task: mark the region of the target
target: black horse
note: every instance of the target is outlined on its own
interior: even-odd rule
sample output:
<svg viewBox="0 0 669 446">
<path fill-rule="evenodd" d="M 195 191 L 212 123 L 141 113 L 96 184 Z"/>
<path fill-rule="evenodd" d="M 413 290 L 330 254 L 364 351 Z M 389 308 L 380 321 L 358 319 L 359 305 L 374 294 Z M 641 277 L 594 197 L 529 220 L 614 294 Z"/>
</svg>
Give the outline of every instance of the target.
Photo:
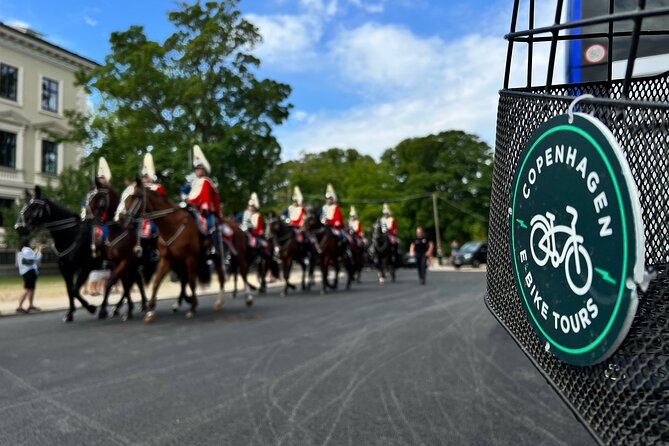
<svg viewBox="0 0 669 446">
<path fill-rule="evenodd" d="M 347 279 L 346 290 L 350 289 L 351 284 L 355 275 L 355 266 L 354 259 L 346 240 L 341 239 L 335 234 L 334 229 L 323 224 L 319 218 L 314 214 L 310 214 L 304 217 L 303 227 L 319 256 L 322 279 L 322 285 L 321 294 L 325 294 L 327 289 L 337 289 L 340 269 L 343 265 L 347 273 Z M 328 271 L 331 266 L 334 267 L 335 275 L 332 285 L 328 279 Z"/>
<path fill-rule="evenodd" d="M 372 244 L 374 255 L 375 263 L 378 270 L 379 283 L 383 284 L 385 281 L 385 272 L 388 268 L 392 282 L 396 281 L 395 269 L 399 263 L 400 259 L 400 254 L 398 245 L 392 243 L 388 234 L 384 229 L 380 221 L 376 220 L 373 226 Z"/>
<path fill-rule="evenodd" d="M 89 303 L 80 295 L 80 289 L 87 279 L 90 272 L 95 269 L 100 269 L 102 265 L 102 257 L 95 254 L 93 233 L 96 228 L 90 220 L 81 221 L 80 216 L 60 206 L 42 195 L 41 187 L 36 186 L 34 196 L 26 189 L 26 202 L 19 214 L 15 227 L 20 236 L 27 236 L 35 229 L 41 227 L 48 229 L 54 241 L 54 250 L 58 258 L 59 269 L 65 281 L 69 300 L 69 307 L 63 322 L 72 322 L 75 310 L 75 299 L 93 315 L 97 308 Z"/>
<path fill-rule="evenodd" d="M 285 281 L 285 286 L 281 296 L 286 297 L 289 289 L 295 290 L 297 288 L 290 281 L 290 273 L 294 262 L 297 262 L 302 268 L 302 279 L 301 284 L 302 290 L 310 290 L 314 282 L 314 267 L 317 257 L 315 252 L 308 240 L 305 233 L 303 241 L 298 240 L 297 229 L 287 224 L 278 217 L 273 217 L 268 220 L 266 231 L 267 239 L 272 240 L 274 245 L 278 248 L 279 256 L 281 262 L 283 277 Z M 307 268 L 308 270 L 308 282 L 307 279 Z"/>
</svg>

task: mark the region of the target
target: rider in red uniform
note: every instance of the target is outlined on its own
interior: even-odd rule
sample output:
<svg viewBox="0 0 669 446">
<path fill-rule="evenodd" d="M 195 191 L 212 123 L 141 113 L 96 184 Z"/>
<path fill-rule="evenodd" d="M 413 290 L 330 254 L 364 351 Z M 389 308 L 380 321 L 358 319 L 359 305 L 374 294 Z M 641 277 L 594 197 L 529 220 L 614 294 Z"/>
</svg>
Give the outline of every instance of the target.
<svg viewBox="0 0 669 446">
<path fill-rule="evenodd" d="M 156 183 L 157 179 L 154 162 L 151 154 L 147 153 L 144 157 L 142 172 L 142 181 L 144 186 L 164 196 L 166 193 L 164 188 L 161 183 Z M 155 237 L 157 234 L 157 226 L 153 220 L 145 219 L 142 224 L 141 237 L 146 238 Z"/>
<path fill-rule="evenodd" d="M 295 233 L 298 242 L 302 242 L 304 239 L 301 227 L 303 223 L 305 214 L 305 209 L 303 205 L 303 197 L 299 187 L 295 185 L 293 193 L 291 205 L 282 212 L 282 216 Z"/>
<path fill-rule="evenodd" d="M 249 199 L 247 209 L 244 213 L 242 219 L 242 229 L 246 231 L 250 236 L 250 244 L 253 248 L 259 243 L 259 239 L 262 237 L 264 229 L 264 222 L 261 214 L 258 210 L 260 203 L 257 195 L 254 191 Z"/>
<path fill-rule="evenodd" d="M 353 235 L 357 238 L 362 238 L 363 234 L 363 227 L 361 222 L 358 217 L 357 211 L 356 211 L 355 207 L 351 206 L 350 212 L 349 227 Z"/>
<path fill-rule="evenodd" d="M 209 234 L 213 234 L 212 244 L 210 254 L 214 254 L 221 245 L 220 231 L 217 230 L 217 222 L 222 220 L 220 201 L 217 189 L 212 180 L 208 177 L 211 167 L 204 154 L 198 145 L 193 145 L 193 164 L 195 177 L 189 186 L 181 190 L 188 191 L 186 202 L 197 209 L 206 222 L 207 230 Z"/>
<path fill-rule="evenodd" d="M 383 215 L 380 220 L 383 229 L 388 233 L 389 239 L 392 244 L 399 244 L 400 241 L 396 234 L 397 227 L 395 218 L 393 217 L 388 205 L 384 202 L 382 211 Z"/>
<path fill-rule="evenodd" d="M 337 202 L 337 198 L 334 190 L 331 184 L 328 184 L 326 190 L 326 204 L 322 207 L 321 214 L 321 221 L 327 226 L 333 229 L 336 234 L 342 239 L 344 239 L 344 231 L 343 233 L 344 223 L 342 213 L 339 205 Z"/>
</svg>

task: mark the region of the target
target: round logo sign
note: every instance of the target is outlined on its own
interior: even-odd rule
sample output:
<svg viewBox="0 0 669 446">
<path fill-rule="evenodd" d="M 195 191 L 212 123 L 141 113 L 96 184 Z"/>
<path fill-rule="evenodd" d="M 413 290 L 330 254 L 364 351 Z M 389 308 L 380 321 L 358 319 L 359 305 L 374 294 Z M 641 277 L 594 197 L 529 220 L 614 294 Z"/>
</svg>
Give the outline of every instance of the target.
<svg viewBox="0 0 669 446">
<path fill-rule="evenodd" d="M 606 56 L 606 49 L 603 45 L 599 44 L 593 44 L 586 49 L 585 54 L 585 58 L 587 62 L 592 63 L 598 63 L 604 60 Z"/>
<path fill-rule="evenodd" d="M 532 135 L 521 153 L 512 185 L 510 233 L 512 255 L 517 287 L 528 319 L 548 350 L 565 362 L 576 365 L 590 365 L 604 360 L 619 346 L 627 333 L 637 307 L 636 286 L 643 277 L 644 239 L 638 193 L 625 157 L 611 132 L 599 121 L 588 115 L 575 112 L 571 123 L 568 115 L 558 116 L 541 125 Z"/>
</svg>

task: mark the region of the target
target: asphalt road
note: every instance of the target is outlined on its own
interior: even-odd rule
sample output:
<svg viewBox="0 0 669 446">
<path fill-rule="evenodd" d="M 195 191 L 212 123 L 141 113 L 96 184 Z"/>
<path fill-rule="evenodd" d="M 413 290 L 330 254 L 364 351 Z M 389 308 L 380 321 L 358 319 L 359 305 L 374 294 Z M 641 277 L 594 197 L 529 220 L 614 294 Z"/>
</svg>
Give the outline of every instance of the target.
<svg viewBox="0 0 669 446">
<path fill-rule="evenodd" d="M 483 303 L 484 273 L 430 273 L 426 287 L 417 285 L 413 271 L 401 271 L 398 283 L 378 286 L 370 273 L 351 292 L 296 294 L 283 300 L 276 289 L 256 299 L 256 306 L 247 309 L 241 299 L 227 301 L 223 313 L 212 312 L 213 296 L 204 297 L 196 320 L 170 313 L 171 302 L 159 301 L 157 321 L 149 326 L 137 319 L 124 323 L 119 320 L 98 321 L 79 310 L 74 324 L 63 325 L 60 312 L 0 319 L 0 445 L 84 444 L 233 444 L 238 445 L 353 444 L 357 445 L 428 444 L 507 444 L 512 445 L 595 444 L 591 437 L 489 313 Z"/>
</svg>

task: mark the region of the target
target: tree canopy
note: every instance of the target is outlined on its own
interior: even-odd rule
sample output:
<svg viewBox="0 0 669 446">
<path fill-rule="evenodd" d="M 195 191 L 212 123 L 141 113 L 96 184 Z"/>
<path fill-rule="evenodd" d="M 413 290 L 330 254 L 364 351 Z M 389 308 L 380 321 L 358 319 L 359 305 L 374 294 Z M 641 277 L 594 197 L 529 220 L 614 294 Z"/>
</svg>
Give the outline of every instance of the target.
<svg viewBox="0 0 669 446">
<path fill-rule="evenodd" d="M 101 156 L 106 157 L 116 179 L 132 179 L 138 174 L 143 154 L 151 150 L 159 176 L 170 179 L 165 182 L 170 192 L 175 192 L 191 170 L 189 152 L 194 144 L 201 145 L 215 173 L 221 175 L 219 187 L 229 209 L 239 208 L 248 189 L 264 193 L 268 188 L 266 173 L 279 161 L 280 147 L 272 132 L 273 126 L 284 123 L 292 106 L 286 101 L 292 90 L 289 85 L 269 79 L 259 79 L 255 72 L 261 61 L 250 53 L 261 40 L 258 29 L 241 15 L 236 7 L 239 0 L 225 0 L 217 2 L 179 3 L 179 9 L 168 13 L 168 19 L 174 26 L 174 32 L 162 42 L 151 40 L 145 34 L 142 26 L 131 26 L 128 30 L 111 33 L 111 52 L 100 67 L 79 75 L 78 82 L 100 97 L 93 119 L 87 120 L 75 113 L 70 114 L 74 129 L 71 138 L 85 141 L 95 149 L 86 162 L 93 163 Z"/>
</svg>

